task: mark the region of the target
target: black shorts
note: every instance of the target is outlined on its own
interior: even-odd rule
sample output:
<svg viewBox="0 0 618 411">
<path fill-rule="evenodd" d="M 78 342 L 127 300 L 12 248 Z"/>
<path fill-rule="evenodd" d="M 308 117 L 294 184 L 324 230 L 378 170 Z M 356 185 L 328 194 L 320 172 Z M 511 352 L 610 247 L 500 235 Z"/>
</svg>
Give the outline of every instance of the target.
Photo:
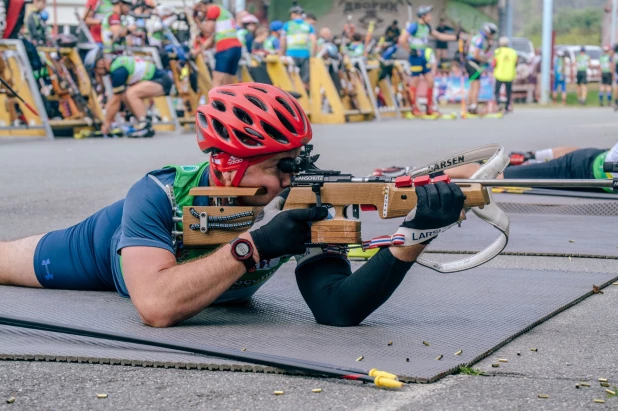
<svg viewBox="0 0 618 411">
<path fill-rule="evenodd" d="M 597 156 L 608 150 L 590 148 L 577 150 L 556 159 L 546 162 L 534 164 L 508 167 L 504 172 L 504 179 L 594 179 L 593 164 Z"/>
<path fill-rule="evenodd" d="M 169 95 L 173 84 L 172 80 L 169 75 L 165 71 L 157 69 L 154 74 L 152 78 L 147 81 L 151 81 L 161 85 L 164 91 L 164 95 Z"/>
<path fill-rule="evenodd" d="M 474 76 L 478 71 L 482 71 L 482 65 L 478 62 L 474 60 L 467 60 L 465 66 L 467 73 L 470 78 Z M 475 81 L 481 80 L 480 79 L 480 74 L 476 77 Z"/>
<path fill-rule="evenodd" d="M 613 78 L 612 73 L 602 73 L 602 77 L 601 84 L 604 85 L 612 85 L 612 80 Z"/>
<path fill-rule="evenodd" d="M 299 76 L 300 76 L 303 83 L 309 83 L 310 75 L 310 60 L 309 58 L 305 58 L 293 57 L 293 60 L 295 64 L 299 69 Z"/>
<path fill-rule="evenodd" d="M 587 73 L 584 71 L 578 71 L 577 74 L 577 85 L 584 85 L 588 83 L 587 77 Z"/>
</svg>

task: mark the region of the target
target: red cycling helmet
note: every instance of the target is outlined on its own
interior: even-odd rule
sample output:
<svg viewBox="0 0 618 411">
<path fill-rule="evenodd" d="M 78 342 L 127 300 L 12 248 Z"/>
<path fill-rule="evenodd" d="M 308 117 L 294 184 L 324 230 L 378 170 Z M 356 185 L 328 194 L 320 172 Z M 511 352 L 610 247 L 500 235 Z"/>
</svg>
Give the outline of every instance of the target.
<svg viewBox="0 0 618 411">
<path fill-rule="evenodd" d="M 199 106 L 196 113 L 197 140 L 200 148 L 204 153 L 213 152 L 211 169 L 222 171 L 239 170 L 232 185 L 237 185 L 248 166 L 265 160 L 275 154 L 301 147 L 309 142 L 312 137 L 311 126 L 305 113 L 296 100 L 287 93 L 274 86 L 260 83 L 241 83 L 237 84 L 221 86 L 211 89 L 208 95 L 210 104 Z M 216 177 L 215 183 L 221 184 Z"/>
</svg>

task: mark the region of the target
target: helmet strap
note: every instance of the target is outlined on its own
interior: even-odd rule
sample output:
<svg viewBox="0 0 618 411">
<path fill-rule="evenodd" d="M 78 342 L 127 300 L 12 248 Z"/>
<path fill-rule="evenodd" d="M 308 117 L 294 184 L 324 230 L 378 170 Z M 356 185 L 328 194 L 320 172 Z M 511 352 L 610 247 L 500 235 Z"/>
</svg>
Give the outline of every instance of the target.
<svg viewBox="0 0 618 411">
<path fill-rule="evenodd" d="M 225 186 L 225 183 L 220 180 L 216 175 L 215 171 L 224 172 L 237 171 L 232 181 L 232 186 L 238 187 L 248 168 L 253 165 L 260 163 L 279 153 L 273 153 L 255 157 L 241 158 L 236 157 L 224 152 L 220 152 L 211 155 L 211 160 L 210 175 L 216 186 Z"/>
</svg>

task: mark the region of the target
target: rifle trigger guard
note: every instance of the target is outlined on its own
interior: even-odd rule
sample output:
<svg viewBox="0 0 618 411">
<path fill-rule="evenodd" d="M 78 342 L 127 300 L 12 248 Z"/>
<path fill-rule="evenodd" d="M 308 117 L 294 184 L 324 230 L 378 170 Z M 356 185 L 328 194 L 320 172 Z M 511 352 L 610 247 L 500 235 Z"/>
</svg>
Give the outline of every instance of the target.
<svg viewBox="0 0 618 411">
<path fill-rule="evenodd" d="M 489 246 L 475 255 L 462 259 L 444 263 L 437 262 L 421 257 L 417 258 L 417 263 L 441 273 L 450 273 L 462 271 L 477 267 L 489 261 L 498 255 L 506 246 L 508 242 L 510 222 L 506 214 L 493 200 L 491 191 L 488 191 L 489 203 L 482 208 L 472 207 L 472 212 L 484 221 L 495 227 L 500 233 L 499 237 Z M 499 145 L 488 145 L 449 157 L 442 162 L 439 161 L 411 172 L 410 176 L 414 177 L 454 167 L 436 168 L 437 163 L 447 164 L 450 159 L 463 157 L 464 161 L 458 162 L 456 166 L 489 159 L 470 179 L 495 179 L 505 169 L 509 162 L 509 158 L 504 148 Z"/>
</svg>

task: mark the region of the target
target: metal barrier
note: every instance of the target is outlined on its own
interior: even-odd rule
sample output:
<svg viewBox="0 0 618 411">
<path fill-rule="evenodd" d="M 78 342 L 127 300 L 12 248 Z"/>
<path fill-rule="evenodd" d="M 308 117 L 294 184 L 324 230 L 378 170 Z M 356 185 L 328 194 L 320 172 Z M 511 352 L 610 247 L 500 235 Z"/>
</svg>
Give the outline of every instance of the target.
<svg viewBox="0 0 618 411">
<path fill-rule="evenodd" d="M 20 102 L 8 92 L 0 94 L 0 106 L 5 109 L 0 111 L 0 136 L 46 137 L 53 139 L 54 135 L 36 82 L 33 73 L 25 48 L 21 40 L 0 40 L 0 57 L 3 61 L 2 68 L 0 75 L 3 79 L 11 78 L 14 84 L 13 89 L 30 105 L 36 108 L 38 115 L 33 114 Z M 20 110 L 26 120 L 26 125 L 15 125 L 15 110 Z M 21 77 L 19 83 L 14 83 Z"/>
</svg>

